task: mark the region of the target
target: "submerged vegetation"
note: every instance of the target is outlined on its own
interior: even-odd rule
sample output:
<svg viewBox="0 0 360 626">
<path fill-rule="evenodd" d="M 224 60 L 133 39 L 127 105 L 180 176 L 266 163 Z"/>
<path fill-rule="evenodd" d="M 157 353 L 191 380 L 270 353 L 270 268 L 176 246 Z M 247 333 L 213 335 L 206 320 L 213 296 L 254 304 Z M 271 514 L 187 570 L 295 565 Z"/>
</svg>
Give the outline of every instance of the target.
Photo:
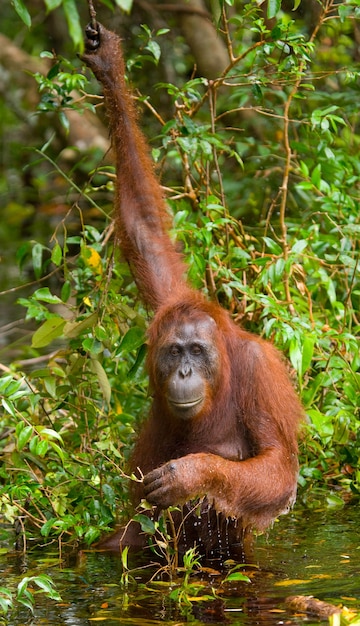
<svg viewBox="0 0 360 626">
<path fill-rule="evenodd" d="M 358 45 L 359 2 L 313 1 L 308 13 L 304 2 L 269 2 L 267 14 L 258 2 L 219 1 L 217 25 L 227 51 L 228 64 L 220 70 L 218 79 L 193 75 L 189 53 L 175 22 L 155 32 L 144 26 L 129 42 L 128 76 L 136 87 L 159 173 L 174 217 L 174 232 L 182 244 L 193 284 L 223 304 L 240 324 L 274 342 L 288 356 L 307 416 L 302 435 L 298 503 L 306 507 L 341 506 L 360 494 L 359 251 L 360 147 Z M 11 168 L 19 168 L 25 158 L 19 140 L 0 179 L 5 203 L 0 238 L 5 243 L 14 229 L 13 214 L 38 224 L 54 207 L 58 216 L 53 234 L 25 237 L 16 256 L 23 283 L 31 283 L 18 302 L 26 313 L 27 338 L 1 349 L 1 424 L 0 517 L 13 528 L 1 533 L 15 538 L 17 547 L 26 551 L 29 542 L 56 542 L 60 552 L 79 543 L 89 545 L 129 514 L 126 462 L 140 421 L 146 416 L 148 404 L 147 378 L 143 368 L 148 314 L 141 305 L 128 269 L 113 249 L 111 215 L 114 174 L 110 158 L 100 159 L 98 149 L 78 156 L 78 148 L 60 147 L 62 131 L 71 131 L 70 113 L 102 111 L 95 84 L 80 63 L 47 52 L 41 56 L 52 61 L 48 74 L 33 72 L 40 91 L 39 117 L 50 131 L 45 141 L 24 154 L 27 165 L 17 179 L 25 181 L 22 193 L 11 186 Z M 182 585 L 171 593 L 182 601 L 194 593 L 187 576 L 197 565 L 196 554 L 189 554 Z M 19 1 L 14 6 L 24 22 L 31 20 L 30 3 Z M 0 107 L 10 133 L 16 122 L 6 100 Z M 75 7 L 70 35 L 79 47 L 78 16 Z M 4 613 L 11 605 L 11 597 L 0 590 L 0 605 Z M 40 577 L 33 582 L 51 595 L 51 582 Z M 169 554 L 169 538 L 164 535 L 164 545 L 156 547 Z M 20 593 L 33 605 L 24 583 Z M 151 536 L 154 530 L 147 518 L 142 520 Z M 5 22 L 12 20 L 15 12 L 8 7 Z M 124 555 L 124 582 L 129 579 Z M 71 3 L 57 2 L 67 12 Z M 42 33 L 42 45 L 47 48 L 46 31 Z M 165 60 L 161 54 L 162 45 L 169 51 Z M 175 77 L 169 67 L 179 68 Z"/>
</svg>

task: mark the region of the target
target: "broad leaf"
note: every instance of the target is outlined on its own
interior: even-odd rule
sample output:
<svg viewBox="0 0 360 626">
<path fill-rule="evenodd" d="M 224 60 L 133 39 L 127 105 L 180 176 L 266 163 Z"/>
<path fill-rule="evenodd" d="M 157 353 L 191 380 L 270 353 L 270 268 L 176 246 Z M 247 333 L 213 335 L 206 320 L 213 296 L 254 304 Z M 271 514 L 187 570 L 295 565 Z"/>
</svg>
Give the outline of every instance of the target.
<svg viewBox="0 0 360 626">
<path fill-rule="evenodd" d="M 41 348 L 46 346 L 54 340 L 62 335 L 65 324 L 65 320 L 59 316 L 55 316 L 45 321 L 42 325 L 34 334 L 32 338 L 32 347 L 37 348 Z"/>
<path fill-rule="evenodd" d="M 270 19 L 274 18 L 281 7 L 281 0 L 268 0 L 267 15 L 268 19 Z"/>
<path fill-rule="evenodd" d="M 25 5 L 22 0 L 12 0 L 12 3 L 15 9 L 15 10 L 21 19 L 28 28 L 30 28 L 31 24 L 31 17 Z"/>
</svg>

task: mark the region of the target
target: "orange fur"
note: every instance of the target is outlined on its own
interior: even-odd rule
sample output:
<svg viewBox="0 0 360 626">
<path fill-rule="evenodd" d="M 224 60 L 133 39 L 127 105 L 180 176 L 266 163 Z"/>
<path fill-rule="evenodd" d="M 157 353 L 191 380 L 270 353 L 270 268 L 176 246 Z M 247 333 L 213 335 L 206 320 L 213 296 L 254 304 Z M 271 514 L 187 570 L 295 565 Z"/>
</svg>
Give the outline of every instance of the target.
<svg viewBox="0 0 360 626">
<path fill-rule="evenodd" d="M 302 410 L 288 376 L 282 357 L 271 344 L 237 327 L 220 305 L 208 301 L 188 284 L 184 276 L 186 267 L 168 235 L 169 221 L 159 184 L 154 175 L 145 140 L 137 125 L 133 104 L 124 80 L 124 64 L 118 36 L 99 25 L 99 45 L 85 54 L 84 59 L 103 86 L 117 168 L 117 187 L 115 201 L 117 231 L 122 249 L 129 263 L 145 303 L 156 311 L 149 329 L 148 367 L 154 398 L 151 413 L 140 434 L 132 459 L 132 468 L 139 468 L 145 476 L 144 484 L 140 483 L 135 495 L 134 505 L 147 493 L 160 508 L 171 505 L 184 505 L 194 498 L 206 498 L 201 509 L 201 520 L 191 515 L 187 517 L 185 535 L 207 551 L 213 549 L 216 542 L 227 542 L 228 550 L 242 539 L 244 529 L 251 527 L 264 528 L 280 513 L 286 511 L 295 499 L 298 467 L 297 454 L 297 432 Z M 167 339 L 184 323 L 210 317 L 215 321 L 214 333 L 206 340 L 216 346 L 220 361 L 217 377 L 206 385 L 206 400 L 195 418 L 183 421 L 171 413 L 156 374 L 165 335 Z M 134 543 L 134 525 L 122 538 L 122 544 Z M 116 535 L 109 547 L 116 545 L 120 535 Z"/>
</svg>

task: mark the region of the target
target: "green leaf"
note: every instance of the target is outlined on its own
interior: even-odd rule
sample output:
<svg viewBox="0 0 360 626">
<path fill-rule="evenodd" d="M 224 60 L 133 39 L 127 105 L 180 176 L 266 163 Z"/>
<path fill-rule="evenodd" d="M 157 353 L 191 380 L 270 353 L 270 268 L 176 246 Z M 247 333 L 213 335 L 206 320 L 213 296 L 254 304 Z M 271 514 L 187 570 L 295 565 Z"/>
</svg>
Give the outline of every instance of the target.
<svg viewBox="0 0 360 626">
<path fill-rule="evenodd" d="M 123 550 L 121 550 L 121 558 L 122 566 L 124 569 L 128 569 L 128 558 L 129 546 L 125 546 Z"/>
<path fill-rule="evenodd" d="M 43 0 L 45 1 L 45 5 L 48 11 L 51 11 L 57 8 L 61 5 L 62 1 L 63 0 Z"/>
<path fill-rule="evenodd" d="M 36 584 L 39 588 L 45 592 L 48 597 L 57 601 L 61 601 L 61 597 L 58 593 L 54 588 L 54 583 L 49 576 L 45 574 L 42 574 L 37 576 L 32 577 L 32 582 Z"/>
<path fill-rule="evenodd" d="M 54 340 L 62 335 L 65 324 L 65 320 L 59 316 L 54 316 L 44 322 L 40 327 L 34 334 L 32 338 L 32 347 L 37 348 L 41 348 L 46 346 Z"/>
<path fill-rule="evenodd" d="M 55 63 L 50 69 L 47 75 L 47 77 L 50 81 L 51 80 L 57 76 L 59 72 L 60 67 L 60 63 Z"/>
<path fill-rule="evenodd" d="M 17 590 L 18 594 L 21 594 L 25 592 L 28 584 L 30 580 L 30 577 L 25 577 L 18 583 L 18 587 Z"/>
<path fill-rule="evenodd" d="M 92 526 L 90 526 L 86 531 L 83 538 L 84 540 L 88 545 L 92 543 L 99 538 L 100 534 L 100 533 L 99 529 Z"/>
<path fill-rule="evenodd" d="M 95 338 L 93 337 L 86 337 L 82 342 L 82 346 L 85 351 L 89 353 L 92 357 L 92 358 L 96 358 L 97 356 L 103 352 L 103 347 L 102 343 Z"/>
<path fill-rule="evenodd" d="M 251 582 L 250 578 L 244 574 L 240 572 L 233 572 L 226 576 L 226 582 L 231 581 L 238 581 Z"/>
<path fill-rule="evenodd" d="M 8 614 L 9 609 L 13 609 L 13 603 L 12 594 L 10 590 L 4 587 L 0 587 L 0 612 L 4 615 Z M 7 621 L 3 623 L 7 623 Z"/>
<path fill-rule="evenodd" d="M 340 22 L 343 23 L 348 16 L 351 15 L 352 8 L 350 5 L 346 6 L 343 2 L 343 4 L 339 4 L 338 11 L 339 16 L 340 18 Z"/>
<path fill-rule="evenodd" d="M 57 266 L 58 266 L 61 264 L 62 258 L 62 250 L 61 246 L 57 243 L 54 247 L 51 254 L 51 259 L 53 263 Z"/>
<path fill-rule="evenodd" d="M 50 446 L 59 457 L 63 465 L 65 462 L 65 455 L 64 451 L 59 445 L 52 441 L 48 441 Z"/>
<path fill-rule="evenodd" d="M 35 300 L 46 302 L 50 304 L 57 304 L 62 303 L 62 301 L 58 296 L 51 294 L 51 293 L 48 287 L 44 287 L 37 290 L 33 296 Z"/>
<path fill-rule="evenodd" d="M 91 359 L 91 366 L 98 379 L 101 390 L 105 400 L 109 405 L 111 398 L 111 387 L 106 373 L 100 362 L 94 359 Z"/>
<path fill-rule="evenodd" d="M 70 281 L 66 281 L 63 285 L 61 289 L 61 294 L 60 294 L 62 302 L 67 302 L 71 294 L 71 285 Z"/>
<path fill-rule="evenodd" d="M 31 438 L 29 445 L 29 449 L 32 454 L 35 455 L 36 455 L 36 449 L 39 442 L 39 437 L 40 436 L 36 435 L 35 436 Z"/>
<path fill-rule="evenodd" d="M 42 273 L 42 267 L 43 253 L 44 247 L 41 243 L 37 243 L 33 246 L 32 251 L 32 259 L 35 276 L 38 280 L 41 277 Z"/>
<path fill-rule="evenodd" d="M 150 40 L 147 45 L 145 49 L 149 51 L 153 56 L 156 61 L 159 61 L 161 54 L 161 49 L 159 45 L 156 41 L 152 40 Z"/>
<path fill-rule="evenodd" d="M 334 429 L 333 440 L 340 445 L 344 445 L 348 442 L 350 434 L 350 422 L 349 418 L 341 414 L 335 421 Z"/>
<path fill-rule="evenodd" d="M 24 577 L 18 585 L 17 592 L 17 601 L 26 607 L 33 613 L 34 602 L 34 598 L 32 593 L 26 588 L 31 581 L 32 577 Z"/>
<path fill-rule="evenodd" d="M 273 254 L 278 255 L 282 255 L 282 249 L 280 245 L 272 239 L 266 236 L 262 238 L 267 247 Z"/>
<path fill-rule="evenodd" d="M 313 337 L 309 336 L 305 336 L 303 341 L 302 350 L 301 373 L 303 376 L 310 366 L 313 357 L 315 341 Z"/>
<path fill-rule="evenodd" d="M 75 0 L 63 0 L 62 6 L 64 10 L 65 16 L 68 26 L 70 35 L 76 48 L 83 49 L 83 34 L 78 11 Z"/>
<path fill-rule="evenodd" d="M 56 379 L 53 377 L 44 377 L 44 383 L 46 390 L 52 398 L 56 399 Z"/>
<path fill-rule="evenodd" d="M 81 334 L 85 330 L 93 326 L 97 321 L 98 317 L 98 313 L 94 312 L 82 320 L 78 322 L 77 321 L 73 322 L 66 322 L 64 329 L 64 335 L 69 338 L 75 338 Z"/>
<path fill-rule="evenodd" d="M 326 499 L 329 506 L 338 508 L 340 507 L 344 507 L 345 503 L 343 499 L 339 496 L 334 494 L 329 494 Z"/>
<path fill-rule="evenodd" d="M 122 10 L 127 13 L 129 13 L 131 9 L 133 4 L 133 0 L 115 0 L 115 4 Z"/>
<path fill-rule="evenodd" d="M 321 164 L 318 164 L 313 170 L 311 176 L 311 181 L 316 188 L 319 189 L 320 189 L 321 179 Z"/>
<path fill-rule="evenodd" d="M 147 348 L 146 344 L 142 344 L 139 349 L 137 353 L 136 359 L 133 365 L 130 369 L 128 373 L 128 377 L 129 379 L 133 378 L 138 370 L 145 359 L 147 352 Z"/>
<path fill-rule="evenodd" d="M 35 451 L 33 451 L 35 454 L 41 457 L 44 457 L 46 454 L 48 450 L 49 446 L 49 442 L 46 440 L 39 440 L 36 446 Z"/>
<path fill-rule="evenodd" d="M 292 252 L 296 254 L 300 254 L 305 250 L 308 245 L 308 241 L 303 239 L 300 239 L 295 242 L 291 249 Z"/>
<path fill-rule="evenodd" d="M 38 427 L 42 436 L 46 436 L 50 439 L 55 439 L 63 443 L 62 437 L 61 436 L 58 432 L 53 429 L 45 427 L 46 428 L 41 428 L 39 425 Z"/>
<path fill-rule="evenodd" d="M 12 403 L 8 401 L 4 398 L 2 398 L 1 403 L 2 401 L 2 405 L 8 413 L 14 417 L 17 417 L 17 414 L 15 408 Z"/>
<path fill-rule="evenodd" d="M 133 327 L 128 330 L 123 339 L 120 345 L 119 352 L 130 351 L 138 349 L 145 341 L 145 337 L 144 332 L 141 328 L 137 327 Z"/>
<path fill-rule="evenodd" d="M 136 514 L 133 519 L 138 522 L 140 523 L 142 531 L 146 533 L 151 535 L 155 534 L 156 530 L 155 524 L 154 523 L 148 516 L 141 514 Z"/>
<path fill-rule="evenodd" d="M 60 110 L 58 113 L 59 120 L 66 133 L 68 133 L 69 132 L 70 124 L 69 120 L 65 112 Z"/>
<path fill-rule="evenodd" d="M 27 591 L 17 597 L 17 601 L 24 606 L 30 610 L 33 615 L 34 611 L 34 599 L 32 595 L 29 591 Z"/>
<path fill-rule="evenodd" d="M 262 101 L 263 99 L 263 93 L 261 88 L 259 84 L 257 83 L 253 83 L 252 86 L 252 91 L 255 99 L 259 101 Z"/>
<path fill-rule="evenodd" d="M 29 425 L 30 426 L 25 426 L 20 432 L 18 436 L 17 443 L 17 447 L 19 451 L 23 449 L 30 439 L 33 433 L 33 427 Z"/>
<path fill-rule="evenodd" d="M 57 521 L 57 518 L 50 518 L 50 519 L 46 521 L 43 525 L 40 530 L 41 535 L 45 537 L 47 537 L 52 529 L 54 525 Z"/>
<path fill-rule="evenodd" d="M 317 433 L 323 438 L 327 437 L 331 437 L 333 434 L 333 426 L 331 417 L 323 413 L 316 409 L 308 409 L 307 414 L 315 428 Z"/>
<path fill-rule="evenodd" d="M 300 374 L 302 369 L 302 351 L 297 337 L 295 337 L 290 341 L 289 350 L 289 354 L 290 360 L 295 370 Z"/>
<path fill-rule="evenodd" d="M 269 267 L 268 273 L 270 281 L 273 284 L 277 283 L 282 277 L 284 273 L 285 269 L 285 259 L 281 257 L 276 260 L 276 262 Z"/>
<path fill-rule="evenodd" d="M 23 1 L 21 0 L 12 0 L 12 3 L 16 12 L 27 27 L 30 28 L 31 24 L 31 17 Z"/>
</svg>

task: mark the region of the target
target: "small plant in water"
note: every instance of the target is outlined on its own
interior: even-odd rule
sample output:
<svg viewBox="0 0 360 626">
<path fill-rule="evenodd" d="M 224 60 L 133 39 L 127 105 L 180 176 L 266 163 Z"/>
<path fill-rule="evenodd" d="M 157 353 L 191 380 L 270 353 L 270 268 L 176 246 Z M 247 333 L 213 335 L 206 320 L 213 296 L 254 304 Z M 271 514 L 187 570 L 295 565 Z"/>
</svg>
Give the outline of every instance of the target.
<svg viewBox="0 0 360 626">
<path fill-rule="evenodd" d="M 172 512 L 179 509 L 176 507 L 170 507 L 162 512 L 155 521 L 145 513 L 150 511 L 154 508 L 143 499 L 139 508 L 140 512 L 133 517 L 134 520 L 140 523 L 142 531 L 148 535 L 149 540 L 149 544 L 153 552 L 162 559 L 166 563 L 163 568 L 168 574 L 171 579 L 178 569 L 179 560 L 178 537 L 180 530 L 176 531 L 173 519 Z"/>
<path fill-rule="evenodd" d="M 199 596 L 200 592 L 204 591 L 205 581 L 192 581 L 191 578 L 195 571 L 201 570 L 201 559 L 195 547 L 186 551 L 183 558 L 183 567 L 178 567 L 178 573 L 183 574 L 183 578 L 180 584 L 171 590 L 169 596 L 171 599 L 176 601 L 179 606 L 191 606 L 194 601 L 212 600 L 215 599 L 215 595 L 205 594 Z"/>
<path fill-rule="evenodd" d="M 239 570 L 244 568 L 246 566 L 243 564 L 238 564 L 231 568 L 226 576 L 223 580 L 222 582 L 223 584 L 229 582 L 237 581 L 241 581 L 249 583 L 251 582 L 250 578 L 245 574 Z M 251 567 L 255 567 L 253 564 Z"/>
<path fill-rule="evenodd" d="M 44 574 L 37 576 L 25 577 L 18 583 L 16 595 L 9 589 L 4 587 L 0 587 L 0 614 L 6 615 L 11 610 L 14 608 L 16 602 L 28 608 L 32 614 L 34 613 L 35 601 L 35 595 L 39 593 L 44 593 L 47 598 L 57 601 L 61 601 L 61 597 L 54 588 L 54 584 L 50 577 Z M 34 589 L 35 586 L 39 589 Z"/>
<path fill-rule="evenodd" d="M 201 557 L 197 552 L 197 548 L 195 547 L 188 550 L 183 557 L 183 566 L 178 568 L 178 574 L 184 574 L 181 582 L 172 589 L 169 594 L 170 599 L 175 600 L 180 609 L 185 612 L 192 606 L 194 602 L 207 602 L 219 599 L 218 591 L 219 587 L 215 589 L 208 580 L 204 579 L 196 580 L 192 578 L 195 573 L 206 573 L 201 564 Z M 243 569 L 244 564 L 238 564 L 232 568 L 223 580 L 221 586 L 225 583 L 232 581 L 240 581 L 250 583 L 250 578 L 242 572 L 237 570 Z"/>
</svg>

